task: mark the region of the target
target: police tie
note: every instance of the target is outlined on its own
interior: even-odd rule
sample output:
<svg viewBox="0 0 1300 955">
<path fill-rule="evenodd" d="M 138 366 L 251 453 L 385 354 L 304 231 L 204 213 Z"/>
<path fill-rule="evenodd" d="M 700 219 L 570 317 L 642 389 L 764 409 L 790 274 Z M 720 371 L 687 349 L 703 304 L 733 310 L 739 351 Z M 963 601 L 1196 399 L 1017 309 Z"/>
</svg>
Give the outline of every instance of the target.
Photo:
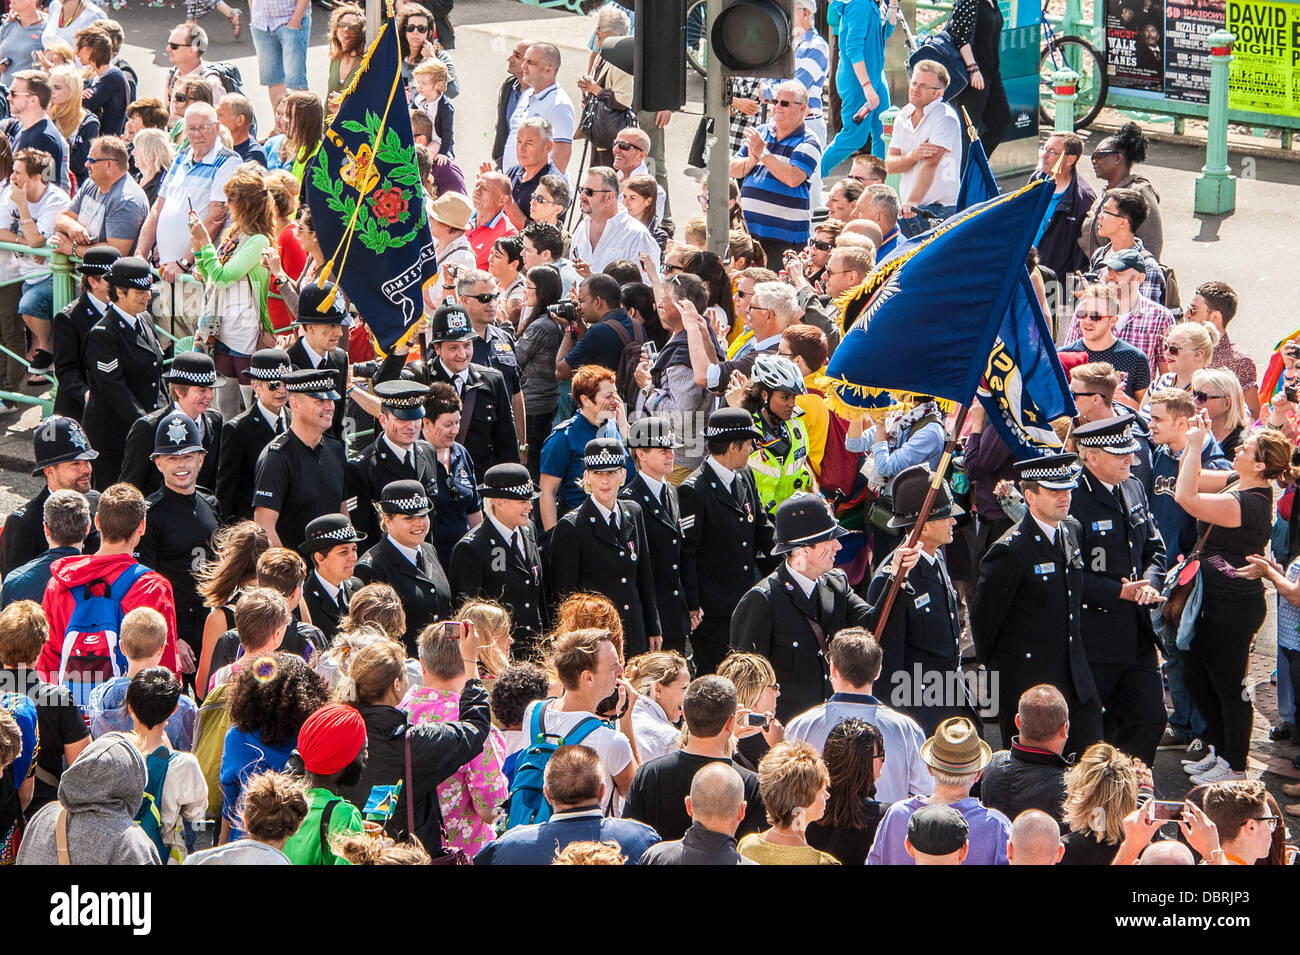
<svg viewBox="0 0 1300 955">
<path fill-rule="evenodd" d="M 527 563 L 527 554 L 524 543 L 522 531 L 517 527 L 512 537 L 513 545 L 522 559 Z"/>
<path fill-rule="evenodd" d="M 428 577 L 429 575 L 427 562 L 422 551 L 417 550 L 415 564 L 417 571 L 421 576 Z"/>
<path fill-rule="evenodd" d="M 284 418 L 282 413 L 276 420 L 275 433 L 277 436 L 284 433 Z"/>
<path fill-rule="evenodd" d="M 463 396 L 464 384 L 464 379 L 458 375 L 453 380 L 458 396 Z"/>
<path fill-rule="evenodd" d="M 745 499 L 743 481 L 738 473 L 733 479 L 731 490 L 733 497 L 737 504 L 743 504 Z"/>
<path fill-rule="evenodd" d="M 413 448 L 408 450 L 405 460 L 405 462 L 408 467 L 413 473 L 415 470 L 415 461 Z"/>
</svg>

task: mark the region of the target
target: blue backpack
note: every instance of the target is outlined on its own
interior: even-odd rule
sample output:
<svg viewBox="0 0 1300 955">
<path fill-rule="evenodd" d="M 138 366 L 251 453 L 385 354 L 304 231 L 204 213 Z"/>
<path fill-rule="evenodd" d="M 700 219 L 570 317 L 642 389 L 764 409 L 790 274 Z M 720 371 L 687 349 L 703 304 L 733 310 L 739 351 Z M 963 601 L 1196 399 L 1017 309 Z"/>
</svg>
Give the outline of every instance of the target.
<svg viewBox="0 0 1300 955">
<path fill-rule="evenodd" d="M 506 830 L 522 825 L 545 822 L 551 817 L 552 809 L 543 792 L 543 779 L 546 766 L 557 748 L 561 746 L 581 744 L 592 732 L 609 724 L 594 716 L 583 719 L 566 738 L 544 732 L 544 713 L 554 700 L 549 699 L 534 708 L 529 724 L 528 746 L 519 753 L 509 791 Z"/>
<path fill-rule="evenodd" d="M 77 703 L 85 711 L 92 689 L 110 677 L 125 675 L 129 664 L 117 641 L 123 616 L 122 601 L 135 582 L 150 569 L 137 562 L 125 570 L 111 583 L 101 578 L 71 589 L 74 605 L 63 641 L 57 682 L 68 687 Z"/>
</svg>

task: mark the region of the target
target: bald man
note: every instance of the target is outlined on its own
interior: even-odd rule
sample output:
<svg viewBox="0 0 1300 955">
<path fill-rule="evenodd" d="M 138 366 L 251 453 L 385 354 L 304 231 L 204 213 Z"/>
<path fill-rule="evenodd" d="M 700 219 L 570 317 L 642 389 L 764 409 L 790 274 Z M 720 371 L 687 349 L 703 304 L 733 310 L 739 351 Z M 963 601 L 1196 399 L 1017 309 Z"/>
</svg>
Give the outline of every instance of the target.
<svg viewBox="0 0 1300 955">
<path fill-rule="evenodd" d="M 883 241 L 883 233 L 881 227 L 873 220 L 866 218 L 854 218 L 847 223 L 840 234 L 860 234 L 871 240 L 873 249 L 879 249 Z"/>
<path fill-rule="evenodd" d="M 686 809 L 693 822 L 681 840 L 660 843 L 648 849 L 639 862 L 643 865 L 746 865 L 755 863 L 739 854 L 736 848 L 735 834 L 745 816 L 747 805 L 744 796 L 744 783 L 738 772 L 727 762 L 713 762 L 704 766 L 693 776 L 689 794 L 685 798 Z"/>
<path fill-rule="evenodd" d="M 1028 809 L 1014 819 L 1007 847 L 1008 865 L 1027 865 L 1050 866 L 1056 865 L 1063 855 L 1065 847 L 1061 839 L 1060 827 L 1056 820 L 1041 810 Z"/>
<path fill-rule="evenodd" d="M 478 268 L 487 272 L 489 254 L 495 241 L 505 236 L 517 234 L 518 230 L 507 214 L 506 208 L 511 199 L 511 180 L 503 173 L 484 168 L 476 180 L 471 199 L 474 209 L 470 219 L 470 227 L 465 236 L 475 254 Z"/>
<path fill-rule="evenodd" d="M 1195 860 L 1191 851 L 1187 846 L 1180 842 L 1170 840 L 1152 843 L 1141 854 L 1138 865 L 1169 865 L 1188 866 L 1195 865 Z"/>
</svg>

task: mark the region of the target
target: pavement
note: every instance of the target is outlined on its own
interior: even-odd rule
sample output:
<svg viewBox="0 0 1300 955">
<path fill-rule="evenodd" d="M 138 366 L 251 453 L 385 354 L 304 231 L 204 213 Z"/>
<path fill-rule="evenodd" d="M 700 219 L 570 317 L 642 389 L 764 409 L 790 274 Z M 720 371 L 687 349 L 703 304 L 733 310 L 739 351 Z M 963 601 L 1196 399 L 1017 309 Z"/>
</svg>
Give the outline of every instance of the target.
<svg viewBox="0 0 1300 955">
<path fill-rule="evenodd" d="M 1293 265 L 1300 257 L 1300 232 L 1293 227 L 1300 208 L 1300 163 L 1256 137 L 1232 137 L 1228 161 L 1238 176 L 1236 212 L 1220 217 L 1195 216 L 1192 206 L 1194 183 L 1204 161 L 1204 141 L 1195 137 L 1162 135 L 1138 170 L 1151 179 L 1160 195 L 1165 234 L 1164 262 L 1174 265 L 1185 302 L 1200 283 L 1212 279 L 1229 282 L 1242 298 L 1241 312 L 1231 327 L 1232 337 L 1262 364 L 1276 341 L 1300 324 L 1295 311 Z M 469 174 L 489 157 L 497 97 L 508 51 L 519 38 L 542 38 L 560 46 L 564 58 L 560 81 L 574 103 L 580 102 L 575 80 L 586 67 L 592 19 L 506 0 L 461 0 L 455 12 L 457 39 L 453 55 L 462 88 L 456 101 L 457 159 Z M 1289 762 L 1295 745 L 1268 743 L 1265 734 L 1276 713 L 1276 689 L 1269 681 L 1275 653 L 1274 624 L 1265 622 L 1252 657 L 1249 684 L 1258 713 L 1252 763 L 1282 802 L 1279 784 L 1285 778 L 1300 778 Z M 115 13 L 127 35 L 124 54 L 140 74 L 139 96 L 162 95 L 168 63 L 165 42 L 170 28 L 183 20 L 183 9 L 139 7 L 133 3 Z M 30 477 L 31 432 L 40 421 L 35 408 L 0 422 L 7 427 L 0 437 L 0 515 L 35 493 L 40 483 Z M 271 104 L 260 84 L 245 11 L 245 35 L 234 42 L 229 25 L 219 14 L 211 13 L 201 22 L 210 34 L 209 60 L 227 60 L 239 66 L 263 129 L 271 127 Z M 672 171 L 683 169 L 703 101 L 702 79 L 688 70 L 688 104 L 667 128 L 667 158 Z M 308 68 L 313 87 L 323 95 L 328 64 L 326 33 L 328 10 L 314 6 Z M 679 225 L 698 213 L 698 183 L 678 174 L 670 177 L 669 200 Z M 1155 767 L 1158 787 L 1172 798 L 1188 788 L 1174 751 L 1162 752 Z M 1106 132 L 1102 128 L 1086 132 L 1087 153 Z M 1022 183 L 1023 175 L 1003 180 L 1004 188 Z M 580 149 L 576 149 L 569 172 L 578 172 Z"/>
</svg>

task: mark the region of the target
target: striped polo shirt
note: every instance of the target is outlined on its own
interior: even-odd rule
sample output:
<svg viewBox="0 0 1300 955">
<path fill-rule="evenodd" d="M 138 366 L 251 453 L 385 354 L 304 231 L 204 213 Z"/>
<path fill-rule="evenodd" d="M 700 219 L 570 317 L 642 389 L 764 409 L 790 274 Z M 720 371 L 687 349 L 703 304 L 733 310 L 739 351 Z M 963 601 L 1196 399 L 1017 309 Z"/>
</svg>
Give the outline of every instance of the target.
<svg viewBox="0 0 1300 955">
<path fill-rule="evenodd" d="M 795 79 L 803 85 L 807 92 L 808 113 L 806 119 L 818 119 L 823 117 L 823 88 L 827 78 L 830 55 L 828 43 L 815 29 L 810 29 L 797 43 L 795 50 Z M 778 78 L 763 80 L 762 89 L 764 99 L 770 101 L 774 98 L 777 85 L 784 80 Z"/>
<path fill-rule="evenodd" d="M 750 232 L 755 238 L 803 245 L 810 237 L 810 178 L 820 162 L 822 149 L 814 135 L 802 122 L 789 137 L 777 140 L 774 124 L 765 124 L 757 128 L 770 153 L 802 170 L 808 175 L 798 186 L 784 185 L 759 162 L 745 179 L 741 188 L 741 207 Z M 748 154 L 747 145 L 742 145 L 736 156 L 745 158 Z"/>
<path fill-rule="evenodd" d="M 191 208 L 201 216 L 206 215 L 211 202 L 226 203 L 224 187 L 242 162 L 241 157 L 218 140 L 208 154 L 199 159 L 194 158 L 192 149 L 188 148 L 171 164 L 160 186 L 159 195 L 164 201 L 157 223 L 156 244 L 160 263 L 179 261 L 189 254 L 191 242 L 187 215 Z"/>
</svg>

